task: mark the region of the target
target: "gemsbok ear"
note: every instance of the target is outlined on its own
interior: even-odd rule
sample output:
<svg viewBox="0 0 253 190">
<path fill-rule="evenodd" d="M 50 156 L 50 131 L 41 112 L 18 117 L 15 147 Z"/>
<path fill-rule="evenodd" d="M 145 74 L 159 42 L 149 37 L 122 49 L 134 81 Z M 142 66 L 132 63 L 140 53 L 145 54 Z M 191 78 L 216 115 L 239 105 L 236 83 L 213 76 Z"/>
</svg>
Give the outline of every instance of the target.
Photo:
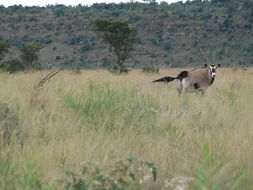
<svg viewBox="0 0 253 190">
<path fill-rule="evenodd" d="M 207 64 L 204 64 L 204 68 L 208 67 L 207 66 Z"/>
<path fill-rule="evenodd" d="M 218 64 L 218 67 L 221 67 L 221 64 Z"/>
</svg>

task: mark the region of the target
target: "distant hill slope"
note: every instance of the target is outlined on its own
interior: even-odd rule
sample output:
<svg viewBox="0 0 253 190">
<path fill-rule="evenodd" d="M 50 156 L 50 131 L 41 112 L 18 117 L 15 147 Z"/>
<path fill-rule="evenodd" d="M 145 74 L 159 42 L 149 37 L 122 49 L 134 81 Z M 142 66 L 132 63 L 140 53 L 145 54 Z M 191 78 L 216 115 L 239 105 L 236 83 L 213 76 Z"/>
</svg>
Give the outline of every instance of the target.
<svg viewBox="0 0 253 190">
<path fill-rule="evenodd" d="M 108 48 L 101 39 L 98 39 L 94 31 L 93 24 L 94 20 L 99 17 L 114 18 L 122 18 L 127 19 L 131 26 L 137 28 L 138 36 L 135 43 L 135 50 L 132 56 L 128 61 L 128 66 L 133 67 L 138 67 L 146 65 L 154 65 L 162 67 L 193 67 L 207 62 L 214 63 L 220 63 L 225 66 L 253 66 L 253 0 L 217 0 L 207 1 L 195 0 L 193 1 L 184 3 L 180 2 L 172 4 L 162 3 L 161 4 L 153 3 L 148 4 L 140 3 L 102 4 L 95 4 L 91 7 L 81 6 L 71 7 L 60 5 L 41 7 L 30 7 L 14 6 L 6 8 L 0 5 L 0 39 L 8 41 L 13 47 L 19 47 L 24 43 L 38 41 L 43 44 L 43 48 L 40 52 L 40 59 L 45 67 L 59 65 L 62 67 L 76 67 L 93 68 L 106 67 L 115 61 L 110 57 Z M 8 56 L 17 56 L 16 48 L 11 48 L 13 49 Z"/>
</svg>

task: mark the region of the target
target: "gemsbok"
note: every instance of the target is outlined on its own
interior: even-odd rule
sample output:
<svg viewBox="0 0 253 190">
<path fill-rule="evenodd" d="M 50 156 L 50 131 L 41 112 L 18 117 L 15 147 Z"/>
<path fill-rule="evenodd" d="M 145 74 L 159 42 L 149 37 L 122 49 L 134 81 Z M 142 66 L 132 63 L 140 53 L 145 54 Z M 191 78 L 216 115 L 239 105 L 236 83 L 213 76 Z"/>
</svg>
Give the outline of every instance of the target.
<svg viewBox="0 0 253 190">
<path fill-rule="evenodd" d="M 34 90 L 36 90 L 43 86 L 43 84 L 54 76 L 61 71 L 56 69 L 54 70 L 53 70 L 50 72 L 41 80 L 40 81 L 37 85 L 34 86 Z"/>
<path fill-rule="evenodd" d="M 209 86 L 213 84 L 216 74 L 216 69 L 221 66 L 219 65 L 221 64 L 215 65 L 209 65 L 205 64 L 204 67 L 195 69 L 190 71 L 183 71 L 179 73 L 177 77 L 172 77 L 168 76 L 152 81 L 155 82 L 170 82 L 176 79 L 178 82 L 178 92 L 180 96 L 184 88 L 187 92 L 200 92 L 203 94 Z"/>
</svg>

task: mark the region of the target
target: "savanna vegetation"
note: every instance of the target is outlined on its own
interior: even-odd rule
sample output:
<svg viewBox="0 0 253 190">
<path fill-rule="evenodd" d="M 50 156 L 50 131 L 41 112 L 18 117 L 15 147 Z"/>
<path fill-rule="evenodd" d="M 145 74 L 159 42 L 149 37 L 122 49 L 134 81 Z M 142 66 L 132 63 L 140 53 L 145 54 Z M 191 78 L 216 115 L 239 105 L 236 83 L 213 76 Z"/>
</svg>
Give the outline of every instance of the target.
<svg viewBox="0 0 253 190">
<path fill-rule="evenodd" d="M 113 52 L 112 48 L 105 44 L 103 40 L 97 38 L 94 25 L 96 18 L 123 19 L 127 21 L 131 27 L 136 29 L 137 33 L 131 59 L 126 59 L 127 67 L 137 68 L 149 66 L 162 67 L 195 67 L 208 61 L 214 63 L 220 63 L 224 66 L 239 66 L 243 67 L 252 66 L 253 48 L 253 29 L 252 25 L 253 19 L 253 0 L 197 0 L 168 4 L 165 2 L 159 4 L 153 0 L 146 3 L 141 3 L 130 1 L 129 3 L 113 4 L 95 4 L 92 6 L 85 6 L 79 5 L 75 7 L 60 5 L 49 5 L 45 7 L 24 7 L 17 5 L 8 7 L 0 6 L 0 40 L 8 42 L 11 48 L 5 60 L 18 58 L 20 53 L 19 48 L 27 43 L 41 42 L 42 46 L 40 52 L 41 57 L 40 64 L 42 68 L 51 68 L 57 66 L 63 68 L 71 68 L 75 67 L 84 68 L 98 68 L 111 66 L 117 63 L 117 59 L 108 56 L 108 52 Z"/>
<path fill-rule="evenodd" d="M 134 70 L 127 75 L 114 75 L 104 70 L 84 70 L 77 74 L 70 71 L 61 72 L 56 75 L 41 88 L 34 90 L 35 86 L 47 72 L 41 71 L 34 73 L 0 74 L 0 133 L 1 137 L 0 160 L 0 189 L 7 190 L 31 190 L 38 189 L 55 190 L 112 189 L 186 189 L 199 190 L 204 189 L 227 190 L 252 189 L 253 173 L 253 167 L 252 163 L 253 153 L 252 113 L 253 107 L 253 69 L 223 69 L 218 70 L 218 74 L 213 85 L 209 88 L 204 96 L 193 94 L 178 96 L 175 83 L 168 85 L 151 83 L 152 79 L 166 75 L 175 75 L 182 69 L 160 70 L 160 74 L 146 74 L 139 70 Z"/>
<path fill-rule="evenodd" d="M 73 7 L 61 5 L 49 5 L 45 7 L 24 7 L 17 5 L 6 8 L 0 5 L 0 190 L 155 190 L 159 189 L 186 190 L 250 190 L 253 186 L 253 149 L 252 117 L 253 103 L 253 72 L 252 68 L 253 46 L 252 30 L 253 13 L 253 0 L 197 0 L 168 4 L 164 2 L 159 4 L 152 0 L 144 3 L 96 4 L 90 7 L 80 5 Z M 152 80 L 165 75 L 176 76 L 181 69 L 161 69 L 161 67 L 196 67 L 204 63 L 221 64 L 224 68 L 220 69 L 213 85 L 209 88 L 204 96 L 197 94 L 185 94 L 178 96 L 175 83 L 168 85 L 151 83 Z M 109 67 L 109 71 L 115 73 L 128 72 L 130 66 L 133 70 L 127 75 L 114 75 L 104 69 L 90 70 L 82 70 L 82 68 L 102 68 Z M 46 74 L 53 68 L 51 77 Z M 43 79 L 46 75 L 50 80 Z"/>
</svg>

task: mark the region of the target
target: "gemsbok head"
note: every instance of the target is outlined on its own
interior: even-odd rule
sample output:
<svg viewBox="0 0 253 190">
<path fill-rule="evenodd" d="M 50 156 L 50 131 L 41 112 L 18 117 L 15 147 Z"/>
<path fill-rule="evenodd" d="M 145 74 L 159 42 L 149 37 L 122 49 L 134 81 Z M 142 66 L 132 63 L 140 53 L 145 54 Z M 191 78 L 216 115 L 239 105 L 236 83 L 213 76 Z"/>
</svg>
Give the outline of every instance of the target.
<svg viewBox="0 0 253 190">
<path fill-rule="evenodd" d="M 177 77 L 171 77 L 169 76 L 163 77 L 152 82 L 170 82 L 176 79 L 178 82 L 178 92 L 180 96 L 184 88 L 187 92 L 200 92 L 203 94 L 210 85 L 212 85 L 216 76 L 216 69 L 221 66 L 219 65 L 221 64 L 215 65 L 209 65 L 205 64 L 204 67 L 195 69 L 190 71 L 183 71 L 179 73 Z"/>
<path fill-rule="evenodd" d="M 42 87 L 45 82 L 46 82 L 58 73 L 61 71 L 56 69 L 54 70 L 53 70 L 46 75 L 45 77 L 40 80 L 38 84 L 34 86 L 34 89 L 35 91 Z"/>
</svg>

